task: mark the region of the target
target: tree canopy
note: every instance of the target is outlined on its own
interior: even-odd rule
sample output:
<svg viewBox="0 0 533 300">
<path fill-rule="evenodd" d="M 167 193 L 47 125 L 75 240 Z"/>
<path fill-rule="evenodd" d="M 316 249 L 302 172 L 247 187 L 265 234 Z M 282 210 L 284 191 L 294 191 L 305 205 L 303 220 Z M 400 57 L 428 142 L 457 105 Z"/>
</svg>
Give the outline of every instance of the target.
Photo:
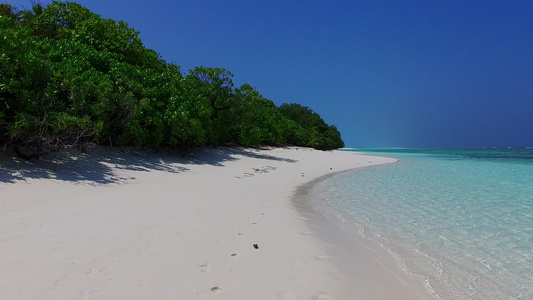
<svg viewBox="0 0 533 300">
<path fill-rule="evenodd" d="M 105 19 L 76 3 L 53 1 L 49 6 L 34 5 L 32 10 L 16 11 L 10 4 L 0 4 L 0 131 L 0 145 L 13 147 L 22 157 L 37 157 L 44 153 L 69 147 L 86 147 L 93 144 L 183 148 L 225 145 L 229 144 L 248 146 L 289 144 L 327 150 L 344 146 L 337 128 L 328 125 L 312 110 L 297 104 L 284 104 L 279 107 L 264 97 L 249 84 L 234 87 L 231 71 L 221 68 L 197 67 L 184 76 L 179 66 L 165 62 L 155 51 L 145 47 L 139 37 L 139 33 L 124 22 Z"/>
<path fill-rule="evenodd" d="M 326 124 L 324 120 L 315 112 L 309 108 L 298 104 L 284 104 L 279 107 L 279 111 L 287 118 L 295 122 L 303 128 L 307 133 L 305 145 L 316 149 L 327 150 L 335 149 L 345 147 L 339 132 L 335 126 Z"/>
</svg>

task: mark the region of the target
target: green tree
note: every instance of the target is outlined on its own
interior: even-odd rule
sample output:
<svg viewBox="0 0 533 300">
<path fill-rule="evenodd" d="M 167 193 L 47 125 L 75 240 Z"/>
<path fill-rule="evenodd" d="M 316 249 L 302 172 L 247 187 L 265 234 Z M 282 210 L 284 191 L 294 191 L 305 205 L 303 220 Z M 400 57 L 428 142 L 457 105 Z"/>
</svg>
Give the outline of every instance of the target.
<svg viewBox="0 0 533 300">
<path fill-rule="evenodd" d="M 110 54 L 117 60 L 144 67 L 159 68 L 162 66 L 160 57 L 156 52 L 145 47 L 138 36 L 139 32 L 132 28 L 130 28 L 126 22 L 109 19 L 104 19 L 77 3 L 54 1 L 43 9 L 38 5 L 34 7 L 35 17 L 32 17 L 29 25 L 34 35 L 41 37 L 60 39 L 66 39 L 88 45 L 99 51 L 104 51 Z"/>
<path fill-rule="evenodd" d="M 278 110 L 273 102 L 265 98 L 249 84 L 243 84 L 236 92 L 239 100 L 235 118 L 239 137 L 238 143 L 247 146 L 256 146 L 261 144 L 274 145 L 280 145 L 284 143 L 284 123 L 285 119 Z"/>
<path fill-rule="evenodd" d="M 188 83 L 197 93 L 197 99 L 204 103 L 208 103 L 210 107 L 210 122 L 208 132 L 208 143 L 214 145 L 218 145 L 229 142 L 236 142 L 234 133 L 232 135 L 232 129 L 235 116 L 233 108 L 236 106 L 237 101 L 232 80 L 233 74 L 227 70 L 222 68 L 195 67 L 187 77 Z"/>
<path fill-rule="evenodd" d="M 344 144 L 341 138 L 340 134 L 335 126 L 330 126 L 324 122 L 324 120 L 316 113 L 309 108 L 298 104 L 284 104 L 279 107 L 279 111 L 287 118 L 297 123 L 307 131 L 308 138 L 306 144 L 308 146 L 322 150 L 330 150 L 344 147 Z"/>
<path fill-rule="evenodd" d="M 76 146 L 94 133 L 95 128 L 87 116 L 72 114 L 72 106 L 61 98 L 61 93 L 57 89 L 54 73 L 54 65 L 45 54 L 52 48 L 53 42 L 32 37 L 23 27 L 6 27 L 2 16 L 0 24 L 3 28 L 0 38 L 0 46 L 4 50 L 0 57 L 0 67 L 3 71 L 0 77 L 0 106 L 2 110 L 4 127 L 1 131 L 4 142 L 8 141 L 14 146 L 16 151 L 25 151 L 30 156 L 37 156 L 44 152 L 68 146 Z"/>
<path fill-rule="evenodd" d="M 11 18 L 15 15 L 13 6 L 5 3 L 0 3 L 0 17 L 4 17 Z"/>
<path fill-rule="evenodd" d="M 47 6 L 36 5 L 30 10 L 17 11 L 10 4 L 0 4 L 0 120 L 0 146 L 10 145 L 23 157 L 29 158 L 67 147 L 86 147 L 92 144 L 127 145 L 181 148 L 230 144 L 249 146 L 289 144 L 314 147 L 318 149 L 333 149 L 343 146 L 338 129 L 328 125 L 311 109 L 295 104 L 285 104 L 278 108 L 247 83 L 236 89 L 233 84 L 231 71 L 221 68 L 197 67 L 184 76 L 177 65 L 167 63 L 154 51 L 145 47 L 138 36 L 139 33 L 122 21 L 105 19 L 76 3 L 55 1 Z"/>
</svg>

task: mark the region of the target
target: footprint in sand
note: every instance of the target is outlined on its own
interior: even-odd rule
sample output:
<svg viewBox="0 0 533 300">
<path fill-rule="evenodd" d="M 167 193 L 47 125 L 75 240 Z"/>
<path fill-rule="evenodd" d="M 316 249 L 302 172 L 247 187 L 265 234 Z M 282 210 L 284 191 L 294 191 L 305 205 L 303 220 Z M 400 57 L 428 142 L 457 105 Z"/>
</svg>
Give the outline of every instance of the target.
<svg viewBox="0 0 533 300">
<path fill-rule="evenodd" d="M 330 300 L 332 299 L 328 294 L 322 293 L 320 293 L 311 297 L 312 300 Z"/>
<path fill-rule="evenodd" d="M 90 269 L 91 270 L 86 271 L 86 275 L 99 273 L 102 271 L 98 268 L 94 267 Z"/>
<path fill-rule="evenodd" d="M 273 170 L 275 170 L 278 168 L 270 166 L 265 166 L 267 167 L 257 168 L 251 168 L 253 169 L 255 173 L 267 173 Z"/>
<path fill-rule="evenodd" d="M 198 266 L 202 272 L 209 272 L 209 266 L 207 262 Z"/>
<path fill-rule="evenodd" d="M 301 235 L 316 235 L 312 232 L 300 232 Z"/>
</svg>

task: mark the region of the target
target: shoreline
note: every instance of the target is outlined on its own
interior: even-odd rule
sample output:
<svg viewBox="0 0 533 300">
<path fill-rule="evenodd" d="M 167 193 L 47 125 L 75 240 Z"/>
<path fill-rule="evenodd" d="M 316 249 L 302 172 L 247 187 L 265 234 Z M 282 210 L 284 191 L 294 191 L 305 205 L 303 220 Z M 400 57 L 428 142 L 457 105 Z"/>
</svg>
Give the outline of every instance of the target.
<svg viewBox="0 0 533 300">
<path fill-rule="evenodd" d="M 327 251 L 330 257 L 346 276 L 346 281 L 358 285 L 360 289 L 351 291 L 352 295 L 360 299 L 440 299 L 423 276 L 403 270 L 400 256 L 377 242 L 365 236 L 363 226 L 351 220 L 346 220 L 336 213 L 313 194 L 313 190 L 317 184 L 341 174 L 359 171 L 363 168 L 356 168 L 322 176 L 299 187 L 293 197 L 293 204 L 297 207 L 318 236 L 328 247 Z M 400 161 L 396 159 L 392 162 L 371 167 L 380 167 L 390 164 L 398 163 Z M 373 274 L 369 276 L 368 269 L 373 269 Z M 366 153 L 362 155 L 373 156 Z M 379 281 L 373 280 L 380 277 Z"/>
<path fill-rule="evenodd" d="M 359 281 L 349 282 L 338 261 L 328 253 L 330 246 L 293 204 L 292 198 L 298 187 L 325 175 L 360 167 L 394 162 L 390 159 L 339 151 L 324 152 L 305 148 L 271 148 L 265 149 L 221 148 L 203 150 L 191 156 L 182 157 L 131 150 L 101 149 L 86 155 L 69 156 L 60 153 L 36 162 L 21 161 L 3 156 L 0 183 L 2 218 L 0 224 L 0 266 L 5 271 L 0 274 L 0 298 L 13 299 L 102 299 L 151 299 L 156 298 L 215 299 L 345 299 L 366 288 Z M 369 281 L 379 283 L 383 278 L 372 277 L 374 265 L 366 265 Z M 409 294 L 408 289 L 399 288 L 396 295 Z"/>
</svg>

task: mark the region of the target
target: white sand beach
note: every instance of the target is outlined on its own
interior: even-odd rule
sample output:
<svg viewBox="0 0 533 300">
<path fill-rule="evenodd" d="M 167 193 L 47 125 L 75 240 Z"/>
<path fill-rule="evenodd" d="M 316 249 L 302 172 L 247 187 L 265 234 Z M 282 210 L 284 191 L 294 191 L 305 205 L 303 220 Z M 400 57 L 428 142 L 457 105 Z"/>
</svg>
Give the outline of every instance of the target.
<svg viewBox="0 0 533 300">
<path fill-rule="evenodd" d="M 312 214 L 303 212 L 290 200 L 298 186 L 327 174 L 355 168 L 394 162 L 394 159 L 365 156 L 351 152 L 333 151 L 328 152 L 299 148 L 274 148 L 270 149 L 213 149 L 187 156 L 155 154 L 146 152 L 102 149 L 72 157 L 65 154 L 56 154 L 32 163 L 2 156 L 0 174 L 0 299 L 322 299 L 432 299 L 420 280 L 413 280 L 394 269 L 394 259 L 365 246 L 348 250 L 335 247 L 335 240 L 345 238 L 341 230 L 330 224 L 322 226 L 312 222 Z"/>
</svg>

